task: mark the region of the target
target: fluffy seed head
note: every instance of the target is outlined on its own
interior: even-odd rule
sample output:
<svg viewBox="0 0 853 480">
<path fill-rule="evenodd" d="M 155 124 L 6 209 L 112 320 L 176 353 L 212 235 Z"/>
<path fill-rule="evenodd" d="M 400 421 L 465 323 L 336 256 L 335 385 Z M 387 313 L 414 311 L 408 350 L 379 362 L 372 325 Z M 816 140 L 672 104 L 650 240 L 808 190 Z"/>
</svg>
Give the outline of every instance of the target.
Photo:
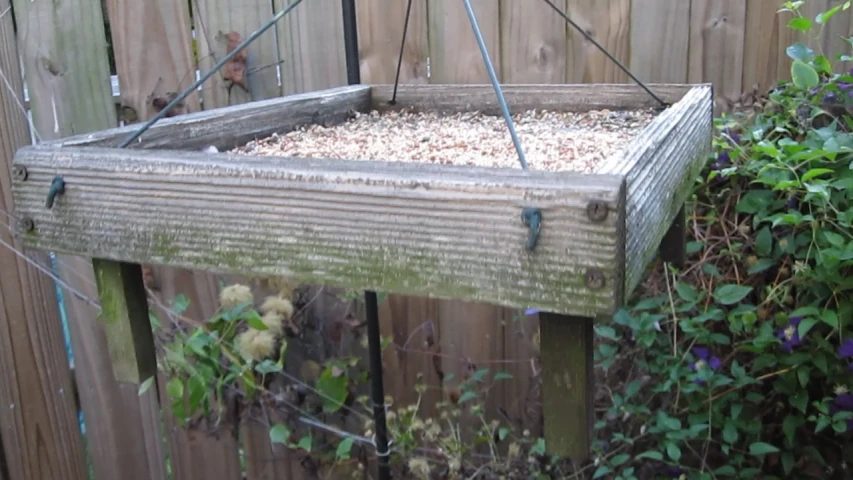
<svg viewBox="0 0 853 480">
<path fill-rule="evenodd" d="M 262 312 L 267 313 L 273 312 L 280 315 L 285 320 L 291 320 L 294 310 L 293 304 L 285 298 L 274 296 L 267 297 L 260 309 Z"/>
<path fill-rule="evenodd" d="M 275 339 L 273 335 L 268 331 L 259 331 L 254 329 L 250 329 L 237 336 L 236 341 L 237 347 L 243 357 L 251 360 L 259 361 L 270 356 L 274 353 Z"/>
<path fill-rule="evenodd" d="M 254 301 L 254 297 L 249 286 L 238 284 L 234 284 L 223 288 L 220 294 L 220 305 L 225 310 L 230 310 L 241 304 Z"/>
</svg>

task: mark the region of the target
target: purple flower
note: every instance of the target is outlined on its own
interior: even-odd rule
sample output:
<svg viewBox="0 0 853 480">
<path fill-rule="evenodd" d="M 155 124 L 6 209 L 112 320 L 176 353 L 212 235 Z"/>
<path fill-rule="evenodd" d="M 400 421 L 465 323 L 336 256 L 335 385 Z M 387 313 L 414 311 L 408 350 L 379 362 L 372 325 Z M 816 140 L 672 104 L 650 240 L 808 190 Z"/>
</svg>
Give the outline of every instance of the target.
<svg viewBox="0 0 853 480">
<path fill-rule="evenodd" d="M 788 199 L 786 205 L 789 210 L 792 209 L 797 209 L 799 204 L 799 200 L 797 195 L 796 194 L 792 194 Z"/>
<path fill-rule="evenodd" d="M 836 397 L 830 407 L 830 413 L 833 415 L 840 412 L 853 412 L 853 394 L 846 392 L 840 392 Z M 853 432 L 853 418 L 846 420 L 847 428 L 847 432 Z"/>
<path fill-rule="evenodd" d="M 845 340 L 842 344 L 839 349 L 839 358 L 846 358 L 853 357 L 853 338 Z"/>
<path fill-rule="evenodd" d="M 665 465 L 663 469 L 663 472 L 666 477 L 673 478 L 678 478 L 687 472 L 685 470 L 677 466 Z"/>
<path fill-rule="evenodd" d="M 711 370 L 715 370 L 719 369 L 721 365 L 721 361 L 718 357 L 711 355 L 709 350 L 707 347 L 697 346 L 692 350 L 697 359 L 696 361 L 689 364 L 690 368 L 695 372 L 699 372 L 704 366 L 708 366 Z M 700 384 L 704 381 L 698 378 L 697 378 L 694 383 Z"/>
<path fill-rule="evenodd" d="M 525 310 L 525 315 L 530 316 L 534 315 L 538 313 L 539 313 L 539 309 L 536 309 L 530 308 Z"/>
<path fill-rule="evenodd" d="M 802 341 L 799 336 L 798 330 L 798 326 L 802 320 L 802 317 L 790 317 L 788 325 L 777 333 L 777 337 L 782 340 L 782 348 L 788 353 L 792 353 L 793 349 L 798 346 L 801 345 Z"/>
</svg>

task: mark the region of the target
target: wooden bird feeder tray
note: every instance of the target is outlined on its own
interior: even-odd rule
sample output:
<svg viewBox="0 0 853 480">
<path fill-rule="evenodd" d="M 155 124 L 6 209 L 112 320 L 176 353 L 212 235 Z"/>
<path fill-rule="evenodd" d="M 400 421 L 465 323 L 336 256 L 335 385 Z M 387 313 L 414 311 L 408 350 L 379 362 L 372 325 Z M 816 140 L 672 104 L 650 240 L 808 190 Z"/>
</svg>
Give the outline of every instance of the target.
<svg viewBox="0 0 853 480">
<path fill-rule="evenodd" d="M 13 192 L 20 239 L 25 247 L 93 258 L 102 295 L 122 295 L 102 312 L 109 332 L 117 380 L 139 384 L 154 373 L 153 346 L 141 284 L 139 264 L 162 265 L 252 276 L 287 276 L 295 281 L 390 293 L 458 299 L 540 310 L 546 446 L 551 453 L 585 458 L 592 442 L 592 318 L 611 316 L 639 284 L 645 269 L 659 250 L 669 261 L 683 260 L 684 232 L 683 204 L 710 151 L 713 128 L 712 86 L 708 85 L 653 85 L 649 88 L 671 105 L 660 112 L 624 147 L 589 173 L 498 168 L 380 161 L 240 155 L 224 152 L 275 133 L 280 135 L 310 124 L 335 125 L 350 121 L 354 112 L 401 110 L 448 113 L 473 111 L 499 116 L 497 98 L 491 85 L 402 85 L 391 107 L 392 85 L 357 85 L 295 95 L 162 119 L 126 149 L 115 148 L 139 126 L 132 125 L 20 149 L 15 155 Z M 539 108 L 555 112 L 626 111 L 659 106 L 642 88 L 629 84 L 509 85 L 502 87 L 512 114 Z M 534 247 L 530 248 L 531 227 L 521 220 L 526 209 L 536 209 L 542 217 Z M 56 176 L 64 179 L 64 189 L 47 208 L 46 199 Z M 203 152 L 210 145 L 225 153 Z"/>
</svg>

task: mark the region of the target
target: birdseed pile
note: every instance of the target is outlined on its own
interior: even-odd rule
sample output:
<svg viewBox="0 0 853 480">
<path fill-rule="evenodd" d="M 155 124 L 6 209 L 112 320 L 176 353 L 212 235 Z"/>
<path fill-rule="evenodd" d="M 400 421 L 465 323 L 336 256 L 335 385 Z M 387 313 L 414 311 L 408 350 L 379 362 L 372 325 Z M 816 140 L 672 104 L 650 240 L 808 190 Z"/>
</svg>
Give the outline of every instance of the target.
<svg viewBox="0 0 853 480">
<path fill-rule="evenodd" d="M 446 115 L 401 111 L 373 112 L 356 114 L 351 120 L 334 126 L 308 125 L 287 133 L 256 140 L 235 149 L 234 153 L 258 156 L 281 156 L 432 163 L 471 166 L 520 168 L 520 163 L 503 116 L 483 115 L 475 112 Z M 654 110 L 623 111 L 598 110 L 579 113 L 561 113 L 531 110 L 513 116 L 521 145 L 531 170 L 593 172 L 599 164 L 611 155 L 625 148 L 655 116 Z"/>
</svg>

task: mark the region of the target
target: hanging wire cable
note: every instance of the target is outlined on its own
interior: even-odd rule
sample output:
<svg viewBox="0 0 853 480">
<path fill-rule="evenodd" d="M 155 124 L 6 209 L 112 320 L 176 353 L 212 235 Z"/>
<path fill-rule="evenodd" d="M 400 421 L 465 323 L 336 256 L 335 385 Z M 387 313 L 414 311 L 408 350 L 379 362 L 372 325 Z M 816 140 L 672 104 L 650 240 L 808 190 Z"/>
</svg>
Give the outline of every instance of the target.
<svg viewBox="0 0 853 480">
<path fill-rule="evenodd" d="M 142 135 L 146 131 L 158 121 L 166 116 L 176 105 L 180 103 L 191 93 L 197 90 L 199 86 L 217 72 L 229 61 L 258 37 L 293 10 L 303 0 L 293 0 L 288 6 L 276 14 L 264 25 L 258 30 L 254 32 L 241 43 L 231 52 L 225 56 L 209 70 L 200 76 L 200 78 L 192 85 L 184 90 L 178 95 L 158 113 L 130 135 L 117 147 L 119 148 L 125 148 Z"/>
<path fill-rule="evenodd" d="M 527 169 L 528 167 L 525 155 L 522 148 L 502 90 L 499 83 L 480 29 L 477 22 L 475 14 L 471 5 L 470 0 L 463 0 L 466 10 L 469 19 L 492 84 L 497 96 L 501 111 L 506 122 L 514 145 L 518 155 L 522 168 Z"/>
<path fill-rule="evenodd" d="M 669 107 L 669 104 L 664 101 L 653 92 L 626 67 L 601 45 L 590 35 L 550 0 L 544 0 L 550 7 L 568 23 L 580 32 L 589 41 L 595 46 L 613 62 L 652 97 L 664 107 Z"/>
<path fill-rule="evenodd" d="M 396 70 L 394 87 L 391 101 L 389 103 L 395 106 L 400 76 L 403 57 L 411 11 L 413 0 L 408 0 L 404 23 L 400 48 Z"/>
</svg>

